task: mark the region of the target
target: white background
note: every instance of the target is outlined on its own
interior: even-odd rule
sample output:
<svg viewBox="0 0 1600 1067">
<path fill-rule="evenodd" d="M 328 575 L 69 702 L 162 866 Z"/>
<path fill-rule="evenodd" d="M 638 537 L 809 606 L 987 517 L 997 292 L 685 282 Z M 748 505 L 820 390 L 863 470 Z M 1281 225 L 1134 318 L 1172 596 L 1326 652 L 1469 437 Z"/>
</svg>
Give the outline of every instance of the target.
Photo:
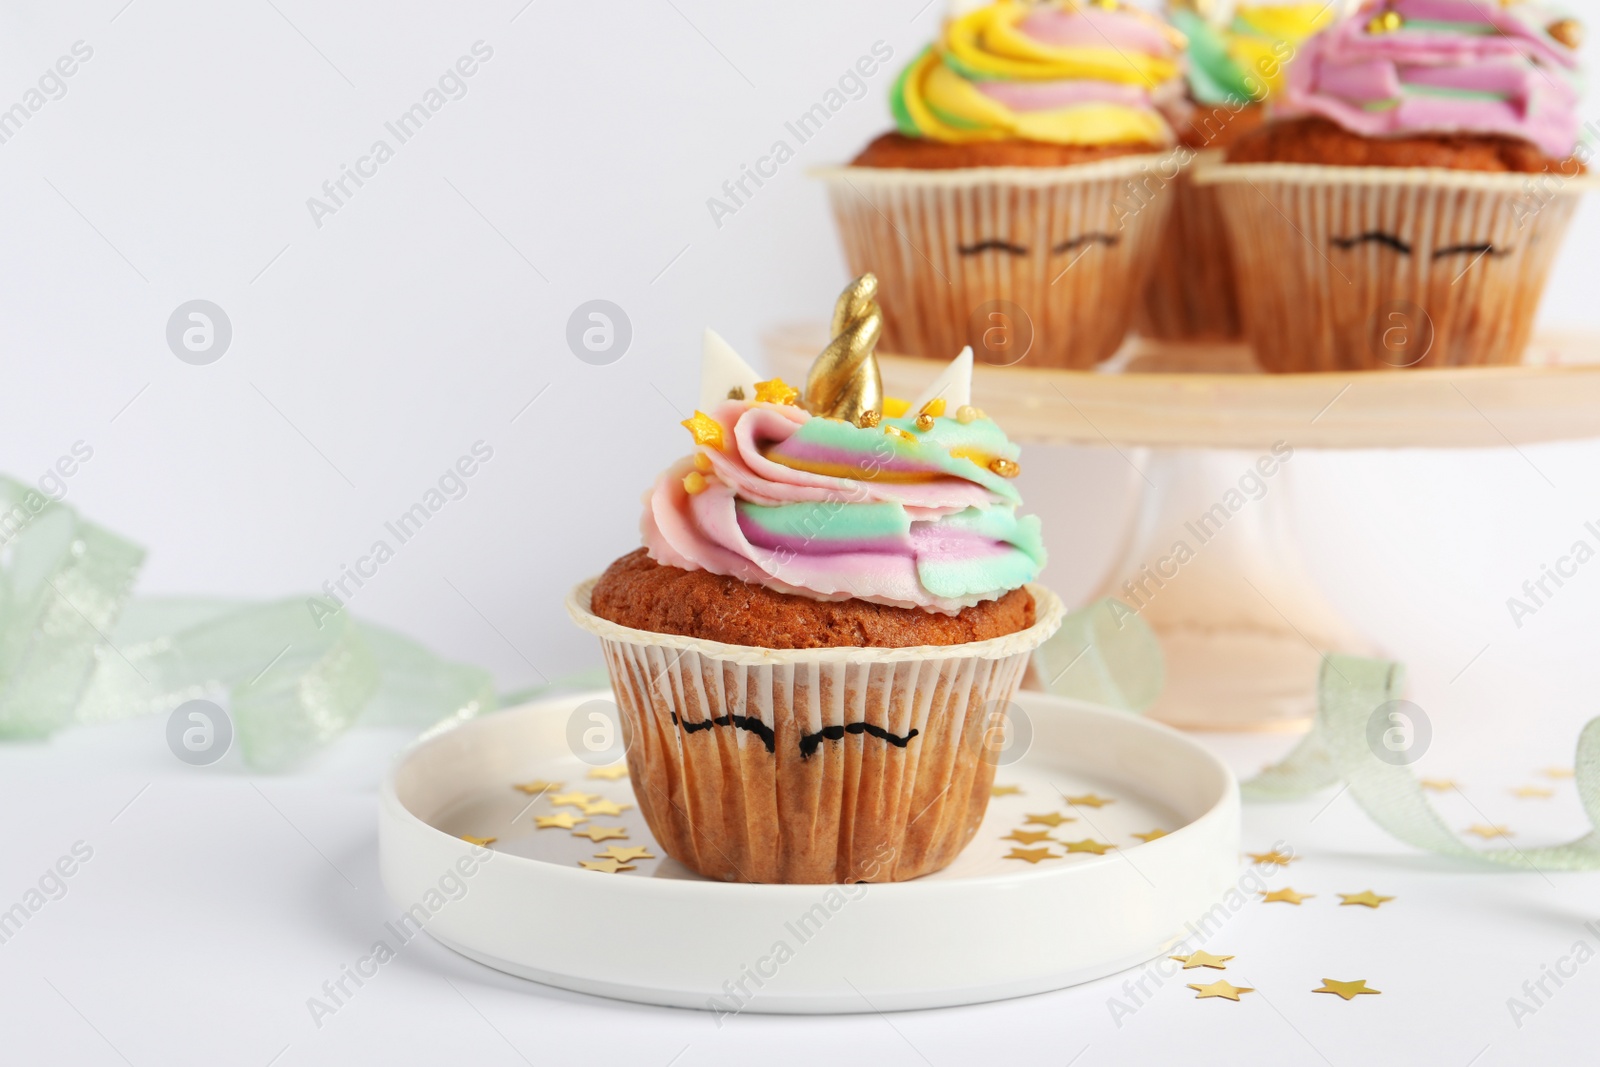
<svg viewBox="0 0 1600 1067">
<path fill-rule="evenodd" d="M 846 277 L 820 190 L 804 169 L 845 159 L 889 124 L 885 96 L 892 72 L 933 34 L 940 6 L 919 1 L 756 6 L 688 0 L 558 5 L 547 0 L 436 4 L 111 0 L 89 4 L 0 4 L 0 107 L 9 106 L 80 39 L 94 55 L 0 152 L 0 292 L 7 372 L 0 393 L 0 468 L 31 481 L 81 439 L 95 454 L 70 480 L 67 503 L 149 548 L 140 592 L 303 597 L 351 563 L 479 439 L 495 457 L 351 602 L 358 615 L 401 628 L 450 656 L 490 667 L 506 690 L 599 663 L 598 649 L 565 621 L 562 593 L 637 543 L 638 498 L 658 470 L 684 450 L 702 327 L 712 325 L 759 364 L 759 334 L 779 322 L 823 318 Z M 1590 637 L 1600 625 L 1600 562 L 1582 572 L 1518 630 L 1504 601 L 1600 520 L 1600 447 L 1580 443 L 1483 452 L 1296 454 L 1298 513 L 1305 552 L 1337 605 L 1412 669 L 1415 699 L 1431 712 L 1442 758 L 1492 729 L 1504 758 L 1530 768 L 1560 755 L 1591 710 L 1600 668 Z M 1138 475 L 1113 451 L 1035 448 L 1025 454 L 1022 490 L 1045 521 L 1053 560 L 1044 578 L 1072 601 L 1091 591 L 1124 534 Z M 705 202 L 776 140 L 880 39 L 896 58 L 720 229 Z M 305 201 L 359 157 L 479 39 L 495 51 L 453 99 L 333 216 L 315 225 Z M 1545 326 L 1595 330 L 1594 259 L 1600 209 L 1590 198 L 1570 235 L 1544 305 Z M 633 322 L 631 350 L 610 367 L 580 363 L 564 340 L 569 313 L 594 297 L 618 302 Z M 168 315 L 194 297 L 218 302 L 233 322 L 232 347 L 210 367 L 180 363 L 164 341 Z M 18 856 L 14 895 L 76 835 L 70 818 Z M 18 764 L 18 782 L 79 764 L 59 757 L 65 738 Z M 252 967 L 247 937 L 226 965 Z M 1600 23 L 1593 0 L 1578 13 Z"/>
</svg>

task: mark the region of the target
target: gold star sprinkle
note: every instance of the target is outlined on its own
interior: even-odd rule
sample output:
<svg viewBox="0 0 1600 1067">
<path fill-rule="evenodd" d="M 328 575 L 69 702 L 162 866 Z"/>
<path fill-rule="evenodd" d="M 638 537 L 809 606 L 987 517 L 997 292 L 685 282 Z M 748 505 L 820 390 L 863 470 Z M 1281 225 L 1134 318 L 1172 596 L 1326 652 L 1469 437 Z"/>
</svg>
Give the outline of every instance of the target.
<svg viewBox="0 0 1600 1067">
<path fill-rule="evenodd" d="M 1571 768 L 1557 767 L 1548 768 L 1541 772 L 1544 776 L 1554 780 L 1558 780 L 1571 779 L 1575 777 L 1575 773 Z"/>
<path fill-rule="evenodd" d="M 1420 785 L 1425 789 L 1436 792 L 1444 792 L 1458 789 L 1457 783 L 1452 779 L 1425 778 L 1420 780 Z"/>
<path fill-rule="evenodd" d="M 1085 806 L 1098 809 L 1116 801 L 1110 798 L 1099 797 L 1092 792 L 1081 796 L 1069 796 L 1064 799 L 1068 804 L 1076 806 Z"/>
<path fill-rule="evenodd" d="M 1583 40 L 1583 25 L 1577 19 L 1569 18 L 1563 18 L 1549 24 L 1546 30 L 1550 37 L 1572 50 L 1576 50 L 1581 47 Z"/>
<path fill-rule="evenodd" d="M 1186 956 L 1178 955 L 1170 956 L 1169 958 L 1183 963 L 1183 969 L 1192 969 L 1202 967 L 1221 970 L 1225 969 L 1226 962 L 1232 960 L 1235 956 L 1217 956 L 1198 949 L 1195 953 Z"/>
<path fill-rule="evenodd" d="M 996 797 L 1012 795 L 1020 795 L 1021 791 L 1020 787 L 1014 784 L 1000 785 L 991 785 L 991 796 Z"/>
<path fill-rule="evenodd" d="M 687 494 L 693 496 L 705 491 L 709 486 L 709 482 L 703 474 L 697 471 L 690 471 L 682 480 L 683 487 Z"/>
<path fill-rule="evenodd" d="M 1512 790 L 1512 794 L 1518 798 L 1531 799 L 1538 799 L 1549 798 L 1555 795 L 1554 790 L 1547 787 L 1529 785 L 1525 785 Z"/>
<path fill-rule="evenodd" d="M 1338 894 L 1341 898 L 1341 906 L 1352 905 L 1358 905 L 1376 909 L 1382 904 L 1396 899 L 1389 896 L 1380 896 L 1368 890 L 1355 894 Z"/>
<path fill-rule="evenodd" d="M 1279 867 L 1286 867 L 1297 858 L 1281 852 L 1275 848 L 1263 853 L 1246 853 L 1255 865 L 1271 865 Z"/>
<path fill-rule="evenodd" d="M 1014 848 L 1002 858 L 1024 860 L 1032 864 L 1037 864 L 1043 860 L 1061 858 L 1051 853 L 1048 848 L 1026 849 Z"/>
<path fill-rule="evenodd" d="M 1030 845 L 1037 844 L 1042 841 L 1051 841 L 1049 830 L 1031 831 L 1018 829 L 1005 836 L 1001 840 L 1011 840 Z"/>
<path fill-rule="evenodd" d="M 1074 853 L 1083 852 L 1102 856 L 1105 852 L 1115 849 L 1116 846 L 1099 842 L 1092 839 L 1087 839 L 1080 841 L 1062 843 L 1067 853 Z"/>
<path fill-rule="evenodd" d="M 760 381 L 755 383 L 755 401 L 760 402 L 777 404 L 794 405 L 799 395 L 798 390 L 788 385 L 778 377 L 768 381 Z"/>
<path fill-rule="evenodd" d="M 1303 900 L 1314 898 L 1314 894 L 1299 893 L 1291 888 L 1286 887 L 1279 890 L 1262 893 L 1263 903 L 1278 902 L 1285 902 L 1299 906 Z"/>
<path fill-rule="evenodd" d="M 461 835 L 461 839 L 469 843 L 479 847 L 486 847 L 498 840 L 498 837 L 479 837 L 468 835 Z"/>
<path fill-rule="evenodd" d="M 535 816 L 536 829 L 559 828 L 571 830 L 580 823 L 585 821 L 582 817 L 570 812 L 562 812 L 554 815 L 544 816 Z"/>
<path fill-rule="evenodd" d="M 627 839 L 628 835 L 624 827 L 605 827 L 591 826 L 586 829 L 572 831 L 573 836 L 587 837 L 594 843 L 614 839 Z"/>
<path fill-rule="evenodd" d="M 1324 978 L 1322 987 L 1311 991 L 1315 993 L 1329 993 L 1337 995 L 1346 1001 L 1363 994 L 1378 995 L 1381 991 L 1368 988 L 1364 979 L 1351 981 L 1340 981 Z"/>
<path fill-rule="evenodd" d="M 594 861 L 579 861 L 579 865 L 584 869 L 614 874 L 624 871 L 637 869 L 634 866 L 622 863 L 615 859 L 605 859 Z"/>
<path fill-rule="evenodd" d="M 860 428 L 868 429 L 877 427 L 881 423 L 882 413 L 876 410 L 868 410 L 861 413 L 857 420 L 856 425 Z"/>
<path fill-rule="evenodd" d="M 595 855 L 625 863 L 643 859 L 654 859 L 658 858 L 645 847 L 641 846 L 618 846 L 614 845 Z"/>
<path fill-rule="evenodd" d="M 558 790 L 563 787 L 563 783 L 540 780 L 534 780 L 527 782 L 514 784 L 513 788 L 530 795 L 537 795 L 550 790 Z"/>
<path fill-rule="evenodd" d="M 922 406 L 921 413 L 934 417 L 939 417 L 945 414 L 947 406 L 946 400 L 942 397 L 936 397 Z"/>
<path fill-rule="evenodd" d="M 1465 832 L 1474 834 L 1485 840 L 1510 837 L 1514 834 L 1509 828 L 1498 825 L 1487 825 L 1477 824 L 1468 828 Z"/>
<path fill-rule="evenodd" d="M 586 776 L 592 779 L 610 780 L 614 781 L 628 776 L 628 770 L 625 763 L 618 763 L 608 767 L 591 769 Z"/>
<path fill-rule="evenodd" d="M 998 476 L 1009 479 L 1017 477 L 1020 473 L 1020 466 L 1016 461 L 1002 457 L 997 457 L 988 463 L 988 469 Z"/>
<path fill-rule="evenodd" d="M 979 409 L 970 405 L 961 405 L 956 412 L 956 418 L 959 423 L 964 424 L 969 424 L 983 416 Z"/>
<path fill-rule="evenodd" d="M 685 426 L 691 433 L 696 444 L 722 451 L 725 445 L 725 430 L 716 420 L 697 409 L 692 418 L 682 421 L 681 425 Z"/>
<path fill-rule="evenodd" d="M 1220 980 L 1209 984 L 1188 984 L 1188 988 L 1198 991 L 1196 999 L 1217 998 L 1223 998 L 1236 1002 L 1240 1001 L 1240 994 L 1254 992 L 1254 988 L 1246 987 L 1235 987 L 1225 980 Z"/>
<path fill-rule="evenodd" d="M 586 804 L 600 799 L 600 795 L 575 791 L 553 795 L 549 798 L 552 805 L 559 806 L 571 806 L 580 807 Z"/>
<path fill-rule="evenodd" d="M 1157 828 L 1145 833 L 1134 833 L 1130 836 L 1137 838 L 1146 843 L 1157 839 L 1166 836 L 1168 832 L 1162 829 Z"/>
<path fill-rule="evenodd" d="M 914 436 L 904 430 L 892 425 L 884 425 L 883 428 L 885 434 L 892 437 L 909 442 L 915 440 Z"/>
<path fill-rule="evenodd" d="M 603 799 L 581 805 L 581 809 L 586 816 L 602 815 L 609 815 L 614 816 L 621 815 L 624 810 L 631 809 L 633 805 L 625 803 L 619 803 Z"/>
<path fill-rule="evenodd" d="M 1055 812 L 1040 814 L 1030 814 L 1026 816 L 1025 822 L 1031 824 L 1046 825 L 1054 828 L 1065 822 L 1075 821 L 1072 817 Z"/>
</svg>

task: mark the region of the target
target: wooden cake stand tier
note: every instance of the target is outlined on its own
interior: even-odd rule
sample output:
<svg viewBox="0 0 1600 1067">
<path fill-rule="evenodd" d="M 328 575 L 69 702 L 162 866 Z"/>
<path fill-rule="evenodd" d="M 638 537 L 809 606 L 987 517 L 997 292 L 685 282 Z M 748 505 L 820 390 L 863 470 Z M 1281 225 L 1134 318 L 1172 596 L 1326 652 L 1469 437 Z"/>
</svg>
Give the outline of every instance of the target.
<svg viewBox="0 0 1600 1067">
<path fill-rule="evenodd" d="M 1320 660 L 1329 650 L 1405 658 L 1406 649 L 1379 649 L 1333 607 L 1304 566 L 1294 533 L 1294 464 L 1273 463 L 1275 443 L 1297 449 L 1492 448 L 1600 437 L 1600 337 L 1567 335 L 1537 338 L 1520 366 L 1275 375 L 1260 373 L 1245 346 L 1162 344 L 1136 339 L 1112 360 L 1091 372 L 977 365 L 973 400 L 1015 440 L 1135 449 L 1129 456 L 1142 475 L 1142 494 L 1120 557 L 1094 595 L 1118 597 L 1158 634 L 1167 663 L 1167 687 L 1150 714 L 1178 726 L 1213 729 L 1290 729 L 1303 727 L 1315 713 L 1314 687 Z M 772 373 L 799 382 L 826 339 L 826 326 L 815 324 L 774 331 L 765 340 Z M 883 354 L 880 363 L 889 395 L 915 397 L 946 362 Z M 1271 467 L 1270 490 L 1257 498 L 1239 493 L 1240 477 L 1261 462 Z"/>
</svg>

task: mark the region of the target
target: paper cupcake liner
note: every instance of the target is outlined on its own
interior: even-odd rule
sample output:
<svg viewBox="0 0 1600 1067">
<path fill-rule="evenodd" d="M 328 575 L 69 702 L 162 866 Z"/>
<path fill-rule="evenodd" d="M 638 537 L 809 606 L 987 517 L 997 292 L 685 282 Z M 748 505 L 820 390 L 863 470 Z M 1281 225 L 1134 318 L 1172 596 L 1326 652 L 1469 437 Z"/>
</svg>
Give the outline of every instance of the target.
<svg viewBox="0 0 1600 1067">
<path fill-rule="evenodd" d="M 1236 341 L 1242 337 L 1237 291 L 1228 238 L 1215 187 L 1195 184 L 1188 168 L 1174 181 L 1171 207 L 1161 254 L 1157 256 L 1135 320 L 1135 329 L 1144 336 L 1165 340 Z M 1191 168 L 1221 162 L 1226 152 L 1217 148 L 1199 153 Z"/>
<path fill-rule="evenodd" d="M 988 803 L 1003 709 L 1014 694 L 1033 651 L 1058 628 L 1064 611 L 1058 597 L 1030 584 L 1038 621 L 1026 630 L 991 640 L 947 647 L 774 650 L 637 630 L 612 623 L 589 612 L 592 579 L 573 590 L 567 606 L 577 624 L 600 637 L 621 716 L 635 798 L 655 838 L 669 855 L 711 879 L 769 883 L 835 883 L 908 880 L 947 866 L 974 835 Z"/>
<path fill-rule="evenodd" d="M 978 358 L 994 364 L 1087 368 L 1112 355 L 1122 343 L 1160 246 L 1179 157 L 1168 154 L 1131 156 L 1058 168 L 974 168 L 941 172 L 848 166 L 815 172 L 826 181 L 851 274 L 876 273 L 884 316 L 884 350 L 946 360 L 970 343 Z"/>
<path fill-rule="evenodd" d="M 1245 333 L 1262 367 L 1274 371 L 1318 371 L 1517 363 L 1522 359 L 1548 274 L 1580 195 L 1594 179 L 1436 170 L 1279 164 L 1221 164 L 1197 170 L 1196 183 L 1216 190 L 1229 232 Z"/>
</svg>

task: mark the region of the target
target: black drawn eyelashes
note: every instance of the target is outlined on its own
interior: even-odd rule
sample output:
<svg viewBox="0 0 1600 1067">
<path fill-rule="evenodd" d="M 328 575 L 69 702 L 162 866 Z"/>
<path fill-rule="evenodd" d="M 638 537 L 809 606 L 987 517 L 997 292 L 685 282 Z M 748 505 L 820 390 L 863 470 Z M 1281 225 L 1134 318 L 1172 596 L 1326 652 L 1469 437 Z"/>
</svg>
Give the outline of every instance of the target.
<svg viewBox="0 0 1600 1067">
<path fill-rule="evenodd" d="M 1350 250 L 1364 243 L 1376 243 L 1387 247 L 1402 255 L 1412 255 L 1413 247 L 1397 236 L 1379 231 L 1370 231 L 1356 236 L 1330 238 L 1330 243 L 1341 250 Z M 1438 249 L 1431 253 L 1431 258 L 1437 260 L 1451 255 L 1502 256 L 1510 254 L 1511 249 L 1499 247 L 1490 242 L 1453 245 Z"/>
<path fill-rule="evenodd" d="M 862 722 L 853 722 L 848 724 L 825 726 L 820 731 L 800 737 L 799 747 L 802 758 L 809 758 L 820 746 L 824 740 L 840 740 L 847 734 L 866 734 L 902 749 L 920 733 L 915 728 L 903 737 L 895 735 L 873 724 Z M 689 734 L 717 727 L 729 726 L 756 734 L 770 753 L 775 751 L 775 732 L 758 718 L 731 713 L 694 722 L 682 721 L 674 711 L 670 720 Z"/>
<path fill-rule="evenodd" d="M 1481 243 L 1477 244 L 1465 244 L 1450 246 L 1436 250 L 1433 254 L 1433 258 L 1437 259 L 1453 254 L 1486 255 L 1497 257 L 1509 254 L 1510 249 L 1499 248 L 1491 243 Z"/>
<path fill-rule="evenodd" d="M 989 251 L 1000 251 L 1017 256 L 1027 255 L 1029 251 L 1028 247 L 998 239 L 987 239 L 970 245 L 958 245 L 957 250 L 959 254 L 964 256 L 980 254 Z M 1120 239 L 1114 235 L 1101 232 L 1090 232 L 1060 243 L 1052 247 L 1051 254 L 1061 254 L 1087 244 L 1100 244 L 1108 247 L 1115 246 Z"/>
</svg>

